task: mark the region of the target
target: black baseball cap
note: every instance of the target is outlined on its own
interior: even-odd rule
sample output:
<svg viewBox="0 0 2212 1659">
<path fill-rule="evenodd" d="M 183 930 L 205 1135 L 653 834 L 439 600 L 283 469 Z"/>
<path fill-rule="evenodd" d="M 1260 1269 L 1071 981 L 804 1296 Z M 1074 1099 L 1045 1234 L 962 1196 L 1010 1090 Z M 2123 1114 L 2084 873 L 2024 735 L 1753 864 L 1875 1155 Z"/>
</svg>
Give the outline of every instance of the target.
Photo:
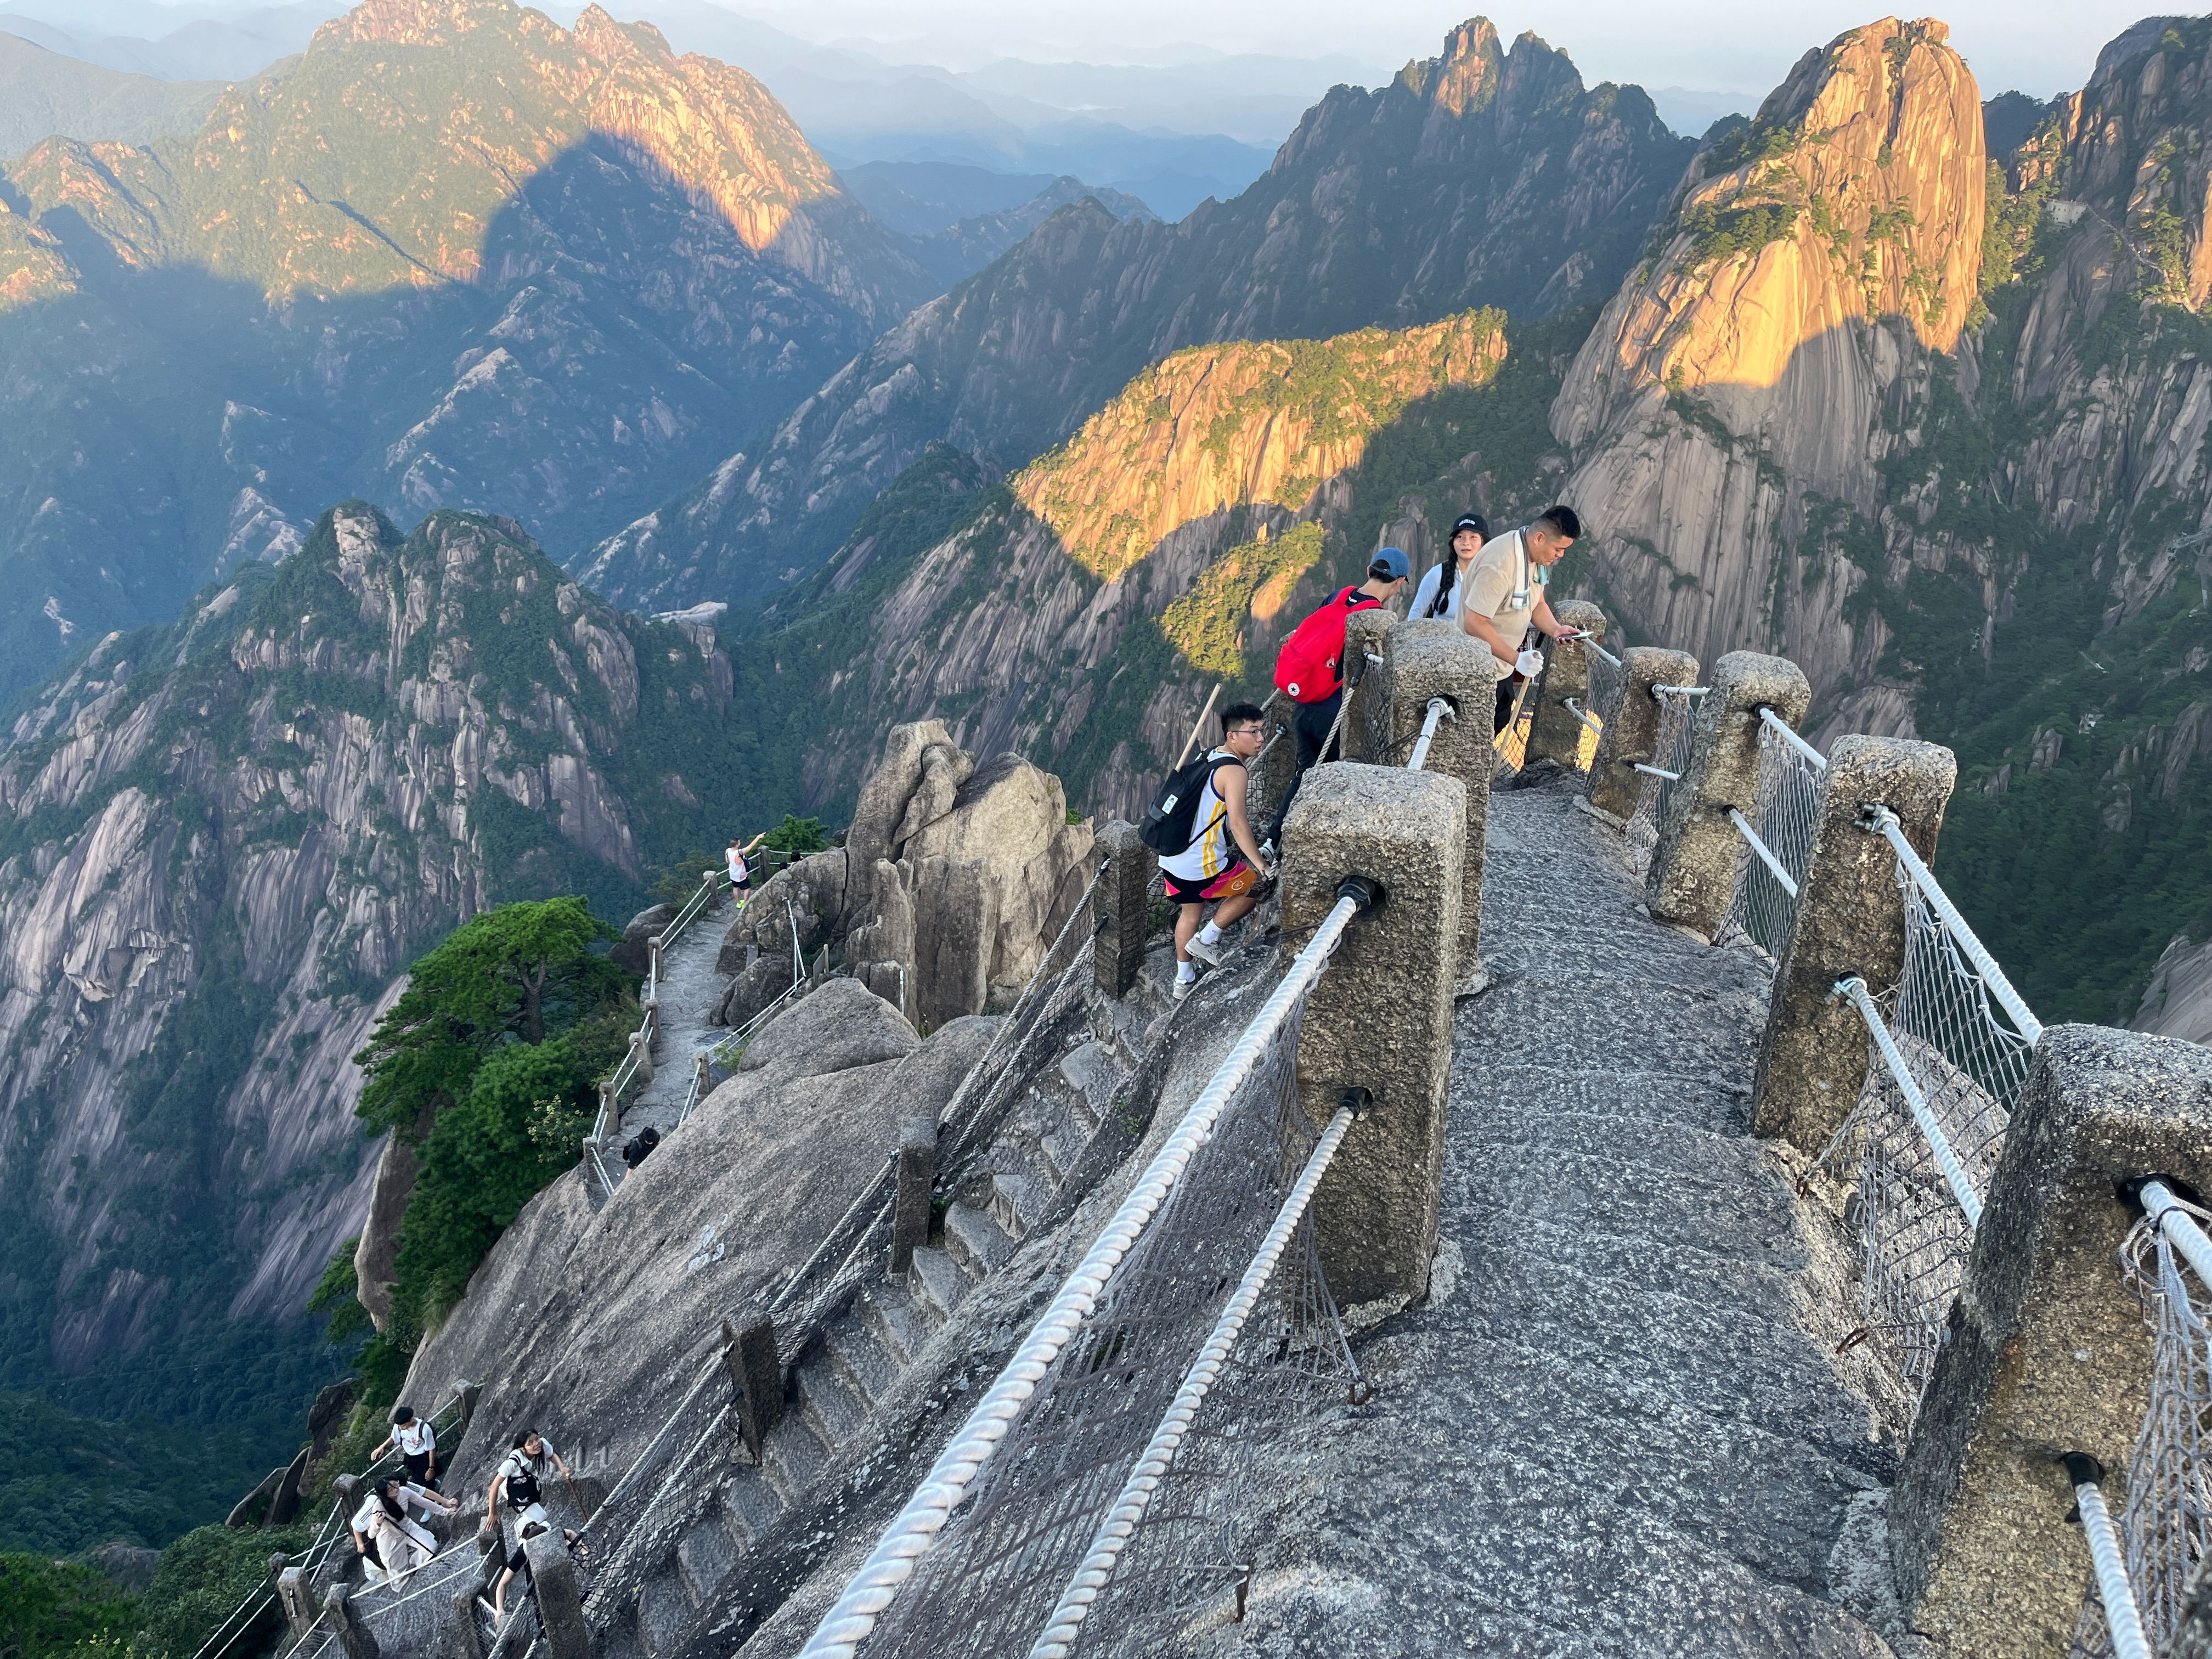
<svg viewBox="0 0 2212 1659">
<path fill-rule="evenodd" d="M 1449 537 L 1454 538 L 1462 531 L 1471 530 L 1486 540 L 1490 535 L 1486 518 L 1480 514 L 1469 513 L 1462 514 L 1453 524 Z"/>
</svg>

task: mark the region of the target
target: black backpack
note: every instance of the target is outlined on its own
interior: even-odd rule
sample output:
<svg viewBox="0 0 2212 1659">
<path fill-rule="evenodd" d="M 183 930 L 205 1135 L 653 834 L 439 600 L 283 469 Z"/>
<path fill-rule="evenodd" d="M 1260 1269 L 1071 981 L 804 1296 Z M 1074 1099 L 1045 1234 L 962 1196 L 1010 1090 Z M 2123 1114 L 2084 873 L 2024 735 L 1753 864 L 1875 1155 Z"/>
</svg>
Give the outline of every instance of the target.
<svg viewBox="0 0 2212 1659">
<path fill-rule="evenodd" d="M 1188 850 L 1201 833 L 1194 820 L 1205 786 L 1217 769 L 1229 765 L 1243 766 L 1243 761 L 1207 754 L 1170 774 L 1146 813 L 1139 831 L 1141 841 L 1158 854 L 1172 857 Z"/>
</svg>

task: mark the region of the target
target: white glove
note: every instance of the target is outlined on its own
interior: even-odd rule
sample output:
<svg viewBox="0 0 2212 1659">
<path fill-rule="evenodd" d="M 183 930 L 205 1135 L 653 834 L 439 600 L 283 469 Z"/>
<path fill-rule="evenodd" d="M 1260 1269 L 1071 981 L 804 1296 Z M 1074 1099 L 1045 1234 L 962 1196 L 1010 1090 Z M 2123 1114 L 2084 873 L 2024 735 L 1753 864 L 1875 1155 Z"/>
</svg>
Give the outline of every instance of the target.
<svg viewBox="0 0 2212 1659">
<path fill-rule="evenodd" d="M 1516 663 L 1516 672 L 1524 678 L 1533 680 L 1541 673 L 1544 665 L 1544 659 L 1540 652 L 1532 649 L 1522 651 Z"/>
</svg>

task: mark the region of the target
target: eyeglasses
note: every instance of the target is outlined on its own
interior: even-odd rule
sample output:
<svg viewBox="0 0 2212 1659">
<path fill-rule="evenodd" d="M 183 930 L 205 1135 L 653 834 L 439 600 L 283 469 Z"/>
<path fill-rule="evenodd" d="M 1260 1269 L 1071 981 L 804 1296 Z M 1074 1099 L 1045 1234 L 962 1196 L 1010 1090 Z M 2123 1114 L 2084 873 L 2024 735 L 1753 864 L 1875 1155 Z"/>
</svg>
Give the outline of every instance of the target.
<svg viewBox="0 0 2212 1659">
<path fill-rule="evenodd" d="M 1259 735 L 1265 730 L 1262 726 L 1248 725 L 1228 730 L 1226 736 Z"/>
</svg>

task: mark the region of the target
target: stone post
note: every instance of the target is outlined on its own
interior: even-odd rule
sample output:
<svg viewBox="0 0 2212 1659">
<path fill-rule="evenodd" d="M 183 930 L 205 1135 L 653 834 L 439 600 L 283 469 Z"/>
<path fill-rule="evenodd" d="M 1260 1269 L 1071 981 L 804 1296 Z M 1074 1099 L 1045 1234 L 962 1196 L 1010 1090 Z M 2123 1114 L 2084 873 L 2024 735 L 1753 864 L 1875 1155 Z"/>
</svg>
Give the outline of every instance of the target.
<svg viewBox="0 0 2212 1659">
<path fill-rule="evenodd" d="M 630 1047 L 635 1060 L 634 1076 L 637 1088 L 641 1092 L 651 1085 L 653 1076 L 650 1036 L 644 1030 L 631 1033 Z"/>
<path fill-rule="evenodd" d="M 1579 714 L 1565 705 L 1569 698 L 1587 710 L 1589 644 L 1580 641 L 1553 641 L 1548 644 L 1547 665 L 1531 696 L 1536 707 L 1526 753 L 1528 763 L 1547 759 L 1568 770 L 1575 770 L 1585 726 Z M 1601 608 L 1587 601 L 1575 600 L 1558 605 L 1553 613 L 1565 626 L 1583 629 L 1601 642 L 1608 624 Z"/>
<path fill-rule="evenodd" d="M 1248 808 L 1255 832 L 1264 838 L 1275 820 L 1279 805 L 1286 797 L 1296 775 L 1297 750 L 1294 723 L 1299 705 L 1279 692 L 1266 703 L 1267 733 L 1261 757 L 1255 764 Z"/>
<path fill-rule="evenodd" d="M 2080 1451 L 2124 1470 L 2145 1413 L 2153 1350 L 2140 1305 L 2120 1282 L 2118 1252 L 2136 1214 L 2119 1189 L 2139 1176 L 2161 1176 L 2199 1192 L 2212 1191 L 2212 1051 L 2196 1044 L 2093 1025 L 2046 1028 L 1987 1192 L 1962 1285 L 1890 1500 L 1893 1553 L 1911 1628 L 1932 1638 L 1936 1651 L 1985 1658 L 2063 1654 L 2090 1577 L 2090 1558 L 2080 1528 L 2066 1522 L 2073 1495 L 2058 1457 Z"/>
<path fill-rule="evenodd" d="M 1364 1091 L 1365 1114 L 1352 1128 L 1315 1198 L 1322 1260 L 1338 1301 L 1347 1308 L 1376 1303 L 1390 1312 L 1425 1295 L 1437 1234 L 1455 969 L 1465 858 L 1468 790 L 1457 777 L 1352 763 L 1317 769 L 1307 778 L 1285 827 L 1282 938 L 1286 952 L 1303 944 L 1336 903 L 1340 884 L 1358 876 L 1378 886 L 1381 899 L 1352 923 L 1307 1006 L 1297 1061 L 1300 1092 L 1317 1122 L 1328 1122 L 1349 1091 Z"/>
<path fill-rule="evenodd" d="M 1590 805 L 1622 821 L 1633 815 L 1645 776 L 1634 769 L 1638 763 L 1654 763 L 1662 712 L 1661 703 L 1650 689 L 1656 685 L 1694 685 L 1700 668 L 1696 658 L 1684 653 L 1651 647 L 1631 647 L 1622 654 L 1624 686 L 1620 706 L 1602 732 L 1586 787 Z"/>
<path fill-rule="evenodd" d="M 1346 701 L 1340 737 L 1341 754 L 1331 751 L 1336 759 L 1374 754 L 1378 744 L 1377 734 L 1386 719 L 1388 708 L 1387 674 L 1376 672 L 1387 661 L 1388 637 L 1399 623 L 1388 606 L 1352 613 L 1346 619 L 1346 642 L 1340 667 Z"/>
<path fill-rule="evenodd" d="M 464 1382 L 458 1389 L 459 1407 L 459 1431 L 454 1437 L 456 1447 L 472 1422 L 483 1393 L 483 1384 L 476 1382 Z"/>
<path fill-rule="evenodd" d="M 933 1119 L 925 1116 L 902 1120 L 897 1151 L 892 1229 L 888 1271 L 894 1279 L 902 1279 L 911 1264 L 914 1250 L 927 1243 L 931 1226 L 938 1127 Z"/>
<path fill-rule="evenodd" d="M 523 1545 L 531 1574 L 532 1590 L 548 1659 L 591 1659 L 591 1644 L 574 1563 L 559 1530 L 549 1529 L 525 1540 Z"/>
<path fill-rule="evenodd" d="M 289 1628 L 295 1638 L 304 1636 L 316 1620 L 316 1605 L 306 1571 L 301 1567 L 288 1565 L 276 1574 L 276 1589 L 279 1606 Z"/>
<path fill-rule="evenodd" d="M 1746 652 L 1725 654 L 1714 667 L 1708 693 L 1697 712 L 1690 757 L 1681 780 L 1673 791 L 1647 877 L 1648 903 L 1654 920 L 1689 930 L 1710 941 L 1721 926 L 1730 901 L 1740 836 L 1727 815 L 1731 807 L 1750 815 L 1758 799 L 1760 708 L 1767 706 L 1794 729 L 1805 714 L 1810 690 L 1802 671 L 1784 659 Z"/>
<path fill-rule="evenodd" d="M 1106 824 L 1097 837 L 1097 850 L 1108 862 L 1094 895 L 1094 915 L 1098 930 L 1094 948 L 1095 983 L 1109 997 L 1121 998 L 1134 986 L 1145 957 L 1149 932 L 1149 888 L 1158 867 L 1157 857 L 1142 841 L 1135 825 L 1117 818 Z"/>
<path fill-rule="evenodd" d="M 453 1635 L 447 1649 L 461 1659 L 484 1659 L 483 1632 L 477 1619 L 476 1603 L 479 1592 L 472 1573 L 467 1583 L 453 1594 Z"/>
<path fill-rule="evenodd" d="M 746 1316 L 742 1324 L 726 1318 L 722 1325 L 724 1361 L 732 1380 L 741 1439 L 756 1464 L 759 1463 L 763 1439 L 782 1417 L 785 1392 L 772 1320 L 764 1310 Z"/>
<path fill-rule="evenodd" d="M 611 1079 L 605 1079 L 599 1084 L 599 1109 L 592 1137 L 603 1142 L 619 1133 L 621 1110 L 613 1091 Z"/>
<path fill-rule="evenodd" d="M 357 1619 L 349 1603 L 350 1587 L 343 1583 L 332 1586 L 325 1598 L 325 1611 L 344 1659 L 380 1659 L 380 1650 L 372 1633 Z"/>
<path fill-rule="evenodd" d="M 1466 787 L 1464 850 L 1460 879 L 1459 925 L 1454 948 L 1454 994 L 1471 995 L 1483 989 L 1488 980 L 1479 953 L 1487 811 L 1497 757 L 1492 744 L 1496 684 L 1503 666 L 1483 644 L 1456 629 L 1429 623 L 1407 623 L 1395 631 L 1389 656 L 1391 701 L 1382 753 L 1401 766 L 1409 763 L 1432 697 L 1443 696 L 1454 713 L 1438 725 L 1428 751 L 1425 770 L 1459 780 Z"/>
<path fill-rule="evenodd" d="M 1855 974 L 1874 988 L 1896 984 L 1905 963 L 1905 912 L 1896 880 L 1897 860 L 1887 840 L 1864 825 L 1865 815 L 1876 804 L 1890 808 L 1923 860 L 1930 860 L 1956 774 L 1955 758 L 1948 748 L 1910 740 L 1854 735 L 1837 741 L 1820 780 L 1814 836 L 1791 933 L 1778 963 L 1753 1090 L 1753 1133 L 1760 1139 L 1781 1138 L 1817 1157 L 1856 1103 L 1869 1068 L 1865 1023 L 1852 1003 L 1832 995 L 1836 982 Z"/>
</svg>

